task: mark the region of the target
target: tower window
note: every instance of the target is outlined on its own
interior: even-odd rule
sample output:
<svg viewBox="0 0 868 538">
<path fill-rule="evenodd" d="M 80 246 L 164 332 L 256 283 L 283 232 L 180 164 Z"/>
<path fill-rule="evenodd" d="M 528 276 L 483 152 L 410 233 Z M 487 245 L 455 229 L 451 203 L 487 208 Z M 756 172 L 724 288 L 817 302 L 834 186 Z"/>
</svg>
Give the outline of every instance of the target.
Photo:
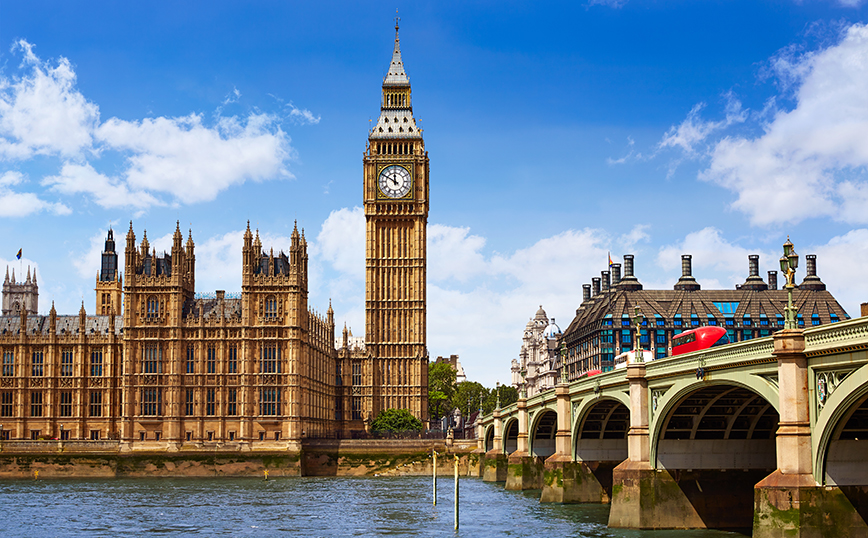
<svg viewBox="0 0 868 538">
<path fill-rule="evenodd" d="M 61 361 L 61 370 L 60 375 L 66 377 L 73 376 L 73 353 L 71 349 L 63 349 L 62 354 Z"/>
<path fill-rule="evenodd" d="M 59 413 L 61 417 L 72 417 L 72 392 L 68 391 L 64 391 L 60 393 L 60 406 Z"/>
<path fill-rule="evenodd" d="M 231 346 L 228 351 L 228 358 L 227 369 L 228 373 L 232 374 L 237 373 L 237 346 Z"/>
<path fill-rule="evenodd" d="M 42 410 L 43 396 L 42 392 L 31 392 L 31 417 L 42 417 Z"/>
<path fill-rule="evenodd" d="M 264 389 L 260 389 L 260 415 L 266 415 L 273 416 L 279 414 L 281 390 L 280 389 L 274 388 L 266 388 Z"/>
<path fill-rule="evenodd" d="M 216 350 L 212 345 L 207 348 L 206 373 L 212 374 L 216 372 Z"/>
<path fill-rule="evenodd" d="M 39 351 L 34 351 L 32 355 L 32 371 L 31 375 L 34 377 L 40 377 L 44 375 L 43 363 L 44 357 L 43 353 L 40 349 Z"/>
<path fill-rule="evenodd" d="M 216 414 L 216 389 L 208 389 L 206 393 L 206 415 L 211 416 Z"/>
<path fill-rule="evenodd" d="M 265 300 L 264 310 L 264 314 L 266 319 L 273 319 L 277 317 L 277 301 L 274 295 L 269 295 Z"/>
<path fill-rule="evenodd" d="M 186 373 L 191 374 L 195 373 L 195 349 L 192 344 L 187 346 L 186 361 Z"/>
<path fill-rule="evenodd" d="M 91 353 L 91 377 L 101 377 L 103 374 L 103 355 L 101 349 L 94 349 Z"/>
<path fill-rule="evenodd" d="M 158 299 L 154 296 L 152 296 L 147 298 L 147 309 L 146 313 L 148 318 L 154 318 L 159 316 L 159 307 L 160 307 Z"/>
<path fill-rule="evenodd" d="M 141 415 L 156 416 L 161 414 L 162 390 L 158 388 L 150 388 L 148 389 L 142 389 L 141 394 Z"/>
<path fill-rule="evenodd" d="M 162 356 L 161 352 L 161 348 L 155 345 L 148 345 L 143 348 L 142 365 L 142 372 L 148 374 L 162 373 L 162 367 L 161 360 Z"/>
<path fill-rule="evenodd" d="M 270 343 L 268 344 L 263 344 L 261 348 L 260 367 L 260 373 L 281 373 L 280 360 L 280 346 L 274 343 Z"/>
<path fill-rule="evenodd" d="M 94 391 L 90 393 L 90 407 L 89 411 L 91 417 L 102 417 L 102 393 L 98 391 Z"/>
<path fill-rule="evenodd" d="M 3 354 L 2 373 L 3 376 L 6 377 L 14 376 L 14 352 L 10 350 L 4 350 Z"/>
</svg>

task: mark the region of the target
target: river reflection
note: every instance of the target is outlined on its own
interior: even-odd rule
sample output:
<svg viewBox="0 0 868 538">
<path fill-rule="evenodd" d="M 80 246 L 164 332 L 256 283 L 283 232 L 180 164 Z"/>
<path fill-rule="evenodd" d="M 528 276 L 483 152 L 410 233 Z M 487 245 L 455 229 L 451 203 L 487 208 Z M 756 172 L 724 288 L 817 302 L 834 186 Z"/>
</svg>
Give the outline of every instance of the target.
<svg viewBox="0 0 868 538">
<path fill-rule="evenodd" d="M 438 480 L 438 505 L 433 507 L 430 477 L 372 478 L 289 478 L 149 479 L 0 481 L 0 526 L 3 536 L 112 536 L 171 535 L 276 536 L 328 537 L 339 536 L 363 536 L 480 537 L 484 536 L 601 537 L 646 537 L 707 538 L 739 535 L 715 531 L 627 531 L 607 528 L 608 506 L 539 504 L 539 492 L 506 492 L 501 485 L 470 478 L 460 480 L 460 530 L 453 531 L 453 480 L 444 478 Z"/>
</svg>

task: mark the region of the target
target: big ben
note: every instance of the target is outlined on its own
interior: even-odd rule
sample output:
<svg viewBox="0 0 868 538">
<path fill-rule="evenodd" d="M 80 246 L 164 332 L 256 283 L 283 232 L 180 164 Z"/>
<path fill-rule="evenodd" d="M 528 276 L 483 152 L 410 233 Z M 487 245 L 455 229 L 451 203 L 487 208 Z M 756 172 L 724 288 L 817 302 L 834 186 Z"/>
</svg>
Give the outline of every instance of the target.
<svg viewBox="0 0 868 538">
<path fill-rule="evenodd" d="M 426 271 L 427 218 L 429 206 L 429 162 L 421 131 L 413 116 L 410 81 L 402 64 L 397 22 L 392 60 L 382 86 L 381 114 L 369 134 L 364 160 L 364 204 L 366 220 L 366 331 L 365 344 L 368 355 L 365 376 L 370 382 L 363 397 L 353 402 L 354 408 L 363 402 L 365 414 L 374 419 L 380 411 L 391 408 L 406 409 L 425 422 L 427 418 Z"/>
</svg>

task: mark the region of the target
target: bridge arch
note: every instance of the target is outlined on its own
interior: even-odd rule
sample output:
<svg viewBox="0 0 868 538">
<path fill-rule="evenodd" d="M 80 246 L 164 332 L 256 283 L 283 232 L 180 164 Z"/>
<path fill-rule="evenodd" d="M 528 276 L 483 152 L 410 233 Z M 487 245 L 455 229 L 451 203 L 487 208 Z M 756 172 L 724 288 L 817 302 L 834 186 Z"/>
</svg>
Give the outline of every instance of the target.
<svg viewBox="0 0 868 538">
<path fill-rule="evenodd" d="M 494 437 L 495 429 L 493 424 L 491 424 L 486 427 L 483 438 L 484 442 L 483 447 L 486 453 L 494 449 Z"/>
<path fill-rule="evenodd" d="M 572 459 L 577 462 L 586 461 L 592 462 L 611 461 L 620 462 L 627 459 L 627 434 L 630 422 L 630 412 L 629 399 L 624 395 L 611 395 L 584 400 L 577 410 L 577 415 L 572 434 Z"/>
<path fill-rule="evenodd" d="M 517 417 L 511 417 L 504 422 L 502 443 L 503 451 L 507 456 L 518 449 L 518 445 L 519 423 Z"/>
<path fill-rule="evenodd" d="M 542 408 L 534 417 L 530 428 L 529 441 L 529 455 L 545 458 L 555 453 L 555 437 L 557 430 L 557 412 L 549 408 Z"/>
<path fill-rule="evenodd" d="M 652 466 L 657 468 L 659 442 L 662 436 L 662 431 L 665 426 L 672 411 L 678 406 L 691 394 L 706 388 L 725 385 L 740 388 L 754 393 L 762 398 L 771 405 L 775 412 L 779 414 L 779 399 L 777 388 L 765 379 L 755 375 L 731 374 L 716 375 L 712 380 L 683 379 L 677 382 L 668 389 L 657 402 L 657 408 L 653 413 L 649 429 L 650 439 L 650 458 Z"/>
<path fill-rule="evenodd" d="M 679 490 L 681 498 L 690 505 L 693 519 L 691 526 L 726 529 L 750 528 L 753 520 L 754 504 L 754 486 L 777 468 L 775 437 L 780 419 L 776 407 L 762 395 L 741 383 L 717 379 L 713 382 L 693 383 L 676 392 L 659 410 L 652 439 L 651 465 L 659 471 L 660 480 L 670 481 Z"/>
<path fill-rule="evenodd" d="M 863 365 L 844 379 L 830 396 L 818 416 L 814 431 L 820 432 L 814 447 L 814 475 L 818 483 L 825 485 L 829 484 L 844 485 L 868 485 L 868 467 L 864 462 L 865 449 L 858 445 L 859 432 L 864 430 L 862 441 L 868 443 L 868 365 Z"/>
</svg>

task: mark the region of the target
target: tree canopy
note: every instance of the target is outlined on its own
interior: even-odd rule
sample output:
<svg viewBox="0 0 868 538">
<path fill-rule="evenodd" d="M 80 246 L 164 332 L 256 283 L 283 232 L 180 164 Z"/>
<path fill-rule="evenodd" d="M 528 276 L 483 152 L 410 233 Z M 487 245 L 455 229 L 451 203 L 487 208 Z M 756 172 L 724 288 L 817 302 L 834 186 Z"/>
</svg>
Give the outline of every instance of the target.
<svg viewBox="0 0 868 538">
<path fill-rule="evenodd" d="M 456 390 L 456 373 L 449 363 L 441 362 L 429 362 L 429 370 L 428 374 L 429 390 L 428 396 L 429 406 L 429 416 L 433 419 L 439 419 L 454 408 L 452 404 L 452 399 Z"/>
<path fill-rule="evenodd" d="M 403 409 L 387 409 L 380 412 L 371 424 L 371 430 L 379 432 L 395 432 L 420 431 L 424 428 L 422 422 L 407 410 Z"/>
</svg>

